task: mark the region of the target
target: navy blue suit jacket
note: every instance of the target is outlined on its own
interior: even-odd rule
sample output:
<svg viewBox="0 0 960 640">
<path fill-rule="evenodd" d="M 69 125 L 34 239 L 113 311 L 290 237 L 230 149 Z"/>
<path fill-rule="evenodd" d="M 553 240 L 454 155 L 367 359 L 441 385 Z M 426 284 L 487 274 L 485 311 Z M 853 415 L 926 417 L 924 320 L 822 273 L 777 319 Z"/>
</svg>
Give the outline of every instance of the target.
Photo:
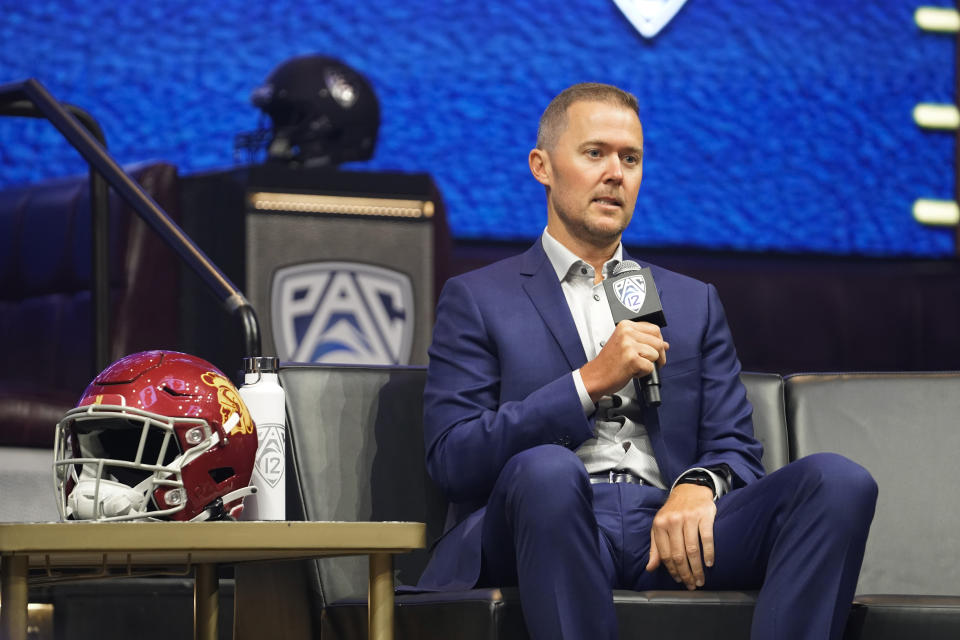
<svg viewBox="0 0 960 640">
<path fill-rule="evenodd" d="M 437 544 L 419 586 L 426 589 L 461 589 L 473 587 L 480 573 L 482 519 L 489 494 L 505 462 L 516 453 L 538 445 L 554 443 L 574 449 L 593 435 L 593 418 L 585 416 L 570 372 L 586 363 L 585 353 L 555 272 L 539 241 L 523 254 L 449 280 L 440 294 L 424 399 L 425 444 L 428 472 L 451 502 L 445 534 Z M 670 346 L 667 363 L 661 370 L 662 406 L 646 410 L 643 417 L 663 478 L 669 486 L 685 469 L 726 464 L 733 471 L 735 488 L 762 477 L 761 446 L 753 437 L 752 411 L 739 378 L 740 367 L 721 305 L 714 286 L 650 265 L 668 324 L 662 331 Z"/>
</svg>

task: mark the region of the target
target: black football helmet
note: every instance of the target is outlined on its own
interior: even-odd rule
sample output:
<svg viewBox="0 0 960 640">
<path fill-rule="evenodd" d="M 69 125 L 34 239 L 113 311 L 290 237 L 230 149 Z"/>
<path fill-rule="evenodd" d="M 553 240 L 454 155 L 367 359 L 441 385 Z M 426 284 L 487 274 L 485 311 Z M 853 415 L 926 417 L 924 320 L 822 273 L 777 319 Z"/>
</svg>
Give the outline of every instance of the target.
<svg viewBox="0 0 960 640">
<path fill-rule="evenodd" d="M 318 55 L 307 55 L 289 59 L 274 69 L 263 84 L 252 92 L 251 102 L 266 114 L 272 122 L 271 138 L 267 147 L 267 160 L 284 162 L 296 166 L 334 166 L 344 162 L 368 160 L 373 154 L 380 121 L 379 103 L 371 85 L 361 74 L 334 58 Z"/>
</svg>

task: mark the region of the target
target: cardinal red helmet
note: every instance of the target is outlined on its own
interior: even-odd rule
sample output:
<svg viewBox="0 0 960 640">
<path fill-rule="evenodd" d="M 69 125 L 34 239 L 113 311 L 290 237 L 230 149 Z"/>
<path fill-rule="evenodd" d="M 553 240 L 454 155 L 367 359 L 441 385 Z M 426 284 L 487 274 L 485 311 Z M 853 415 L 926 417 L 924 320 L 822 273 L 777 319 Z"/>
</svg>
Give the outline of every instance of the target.
<svg viewBox="0 0 960 640">
<path fill-rule="evenodd" d="M 257 449 L 257 435 L 253 421 L 235 386 L 212 364 L 194 356 L 170 351 L 147 351 L 126 356 L 106 368 L 86 389 L 76 407 L 66 413 L 56 427 L 54 473 L 58 505 L 62 519 L 95 520 L 127 520 L 147 518 L 178 520 L 201 520 L 237 517 L 242 509 L 242 498 L 254 492 L 249 486 Z"/>
</svg>

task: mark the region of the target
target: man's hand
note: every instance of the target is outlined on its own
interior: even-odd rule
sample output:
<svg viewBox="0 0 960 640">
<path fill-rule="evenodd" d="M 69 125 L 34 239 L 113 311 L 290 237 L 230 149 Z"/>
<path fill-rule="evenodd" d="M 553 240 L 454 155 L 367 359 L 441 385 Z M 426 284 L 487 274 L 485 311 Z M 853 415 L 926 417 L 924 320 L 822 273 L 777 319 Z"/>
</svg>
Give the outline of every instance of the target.
<svg viewBox="0 0 960 640">
<path fill-rule="evenodd" d="M 708 568 L 714 565 L 713 527 L 716 511 L 712 489 L 694 484 L 678 484 L 673 489 L 667 501 L 655 516 L 651 530 L 650 557 L 646 570 L 654 572 L 662 562 L 676 582 L 682 582 L 690 591 L 704 585 L 704 562 Z M 701 562 L 701 541 L 703 562 Z"/>
<path fill-rule="evenodd" d="M 645 376 L 653 371 L 654 363 L 659 363 L 662 367 L 666 362 L 666 354 L 669 344 L 662 338 L 660 327 L 648 322 L 621 321 L 616 327 L 613 333 L 595 358 L 581 367 L 580 372 L 584 385 L 592 400 L 596 403 L 602 396 L 614 393 L 622 388 L 631 378 Z"/>
</svg>

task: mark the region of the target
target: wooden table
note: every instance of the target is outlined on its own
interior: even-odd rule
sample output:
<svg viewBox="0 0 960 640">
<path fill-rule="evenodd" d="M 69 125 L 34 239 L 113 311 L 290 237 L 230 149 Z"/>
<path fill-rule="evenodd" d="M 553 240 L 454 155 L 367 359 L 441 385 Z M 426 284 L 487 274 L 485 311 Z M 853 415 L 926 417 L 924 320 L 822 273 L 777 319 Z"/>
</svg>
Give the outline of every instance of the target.
<svg viewBox="0 0 960 640">
<path fill-rule="evenodd" d="M 28 584 L 30 571 L 47 573 L 65 569 L 145 569 L 153 567 L 195 567 L 194 593 L 195 639 L 216 640 L 218 607 L 217 564 L 349 555 L 369 555 L 368 603 L 370 639 L 393 640 L 393 594 L 392 555 L 425 547 L 425 525 L 421 523 L 397 522 L 214 522 L 192 523 L 170 522 L 65 522 L 60 523 L 0 523 L 0 556 L 2 560 L 0 635 L 4 640 L 26 640 Z"/>
</svg>

